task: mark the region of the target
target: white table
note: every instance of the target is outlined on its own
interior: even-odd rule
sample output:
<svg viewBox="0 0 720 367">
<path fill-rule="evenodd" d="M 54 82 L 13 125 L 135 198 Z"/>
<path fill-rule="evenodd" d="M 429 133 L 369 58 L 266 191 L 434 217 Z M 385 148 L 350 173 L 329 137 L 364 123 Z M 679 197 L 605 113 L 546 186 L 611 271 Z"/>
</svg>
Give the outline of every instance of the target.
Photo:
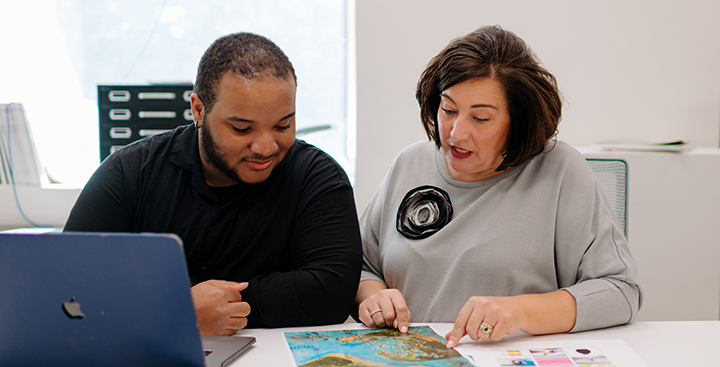
<svg viewBox="0 0 720 367">
<path fill-rule="evenodd" d="M 720 344 L 720 321 L 662 321 L 656 322 L 648 321 L 646 322 L 636 322 L 630 325 L 579 333 L 538 336 L 532 336 L 520 333 L 512 336 L 506 336 L 499 343 L 483 342 L 475 342 L 466 337 L 461 342 L 457 349 L 462 353 L 473 348 L 484 347 L 500 348 L 511 347 L 513 343 L 536 341 L 540 344 L 547 342 L 564 341 L 571 339 L 588 340 L 622 339 L 639 356 L 652 367 L 704 366 L 720 366 L 717 349 Z M 327 326 L 296 328 L 270 329 L 252 329 L 239 331 L 238 335 L 256 336 L 257 342 L 247 353 L 231 365 L 235 367 L 252 366 L 295 366 L 286 344 L 284 331 L 316 331 L 365 328 L 360 324 L 340 324 Z M 423 324 L 417 323 L 410 326 L 429 325 L 442 336 L 453 327 L 451 323 L 441 323 Z"/>
</svg>

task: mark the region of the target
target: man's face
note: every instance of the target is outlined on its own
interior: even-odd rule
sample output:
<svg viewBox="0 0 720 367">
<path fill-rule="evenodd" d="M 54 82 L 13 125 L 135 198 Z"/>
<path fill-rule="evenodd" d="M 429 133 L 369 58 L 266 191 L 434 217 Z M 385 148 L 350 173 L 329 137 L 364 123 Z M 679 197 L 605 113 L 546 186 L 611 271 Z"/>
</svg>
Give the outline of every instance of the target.
<svg viewBox="0 0 720 367">
<path fill-rule="evenodd" d="M 292 75 L 282 79 L 267 74 L 255 79 L 247 79 L 232 72 L 227 72 L 221 77 L 216 88 L 216 100 L 210 112 L 205 111 L 202 103 L 196 95 L 192 95 L 192 110 L 195 120 L 201 120 L 199 145 L 203 171 L 206 181 L 210 186 L 223 187 L 242 182 L 249 183 L 258 183 L 267 179 L 273 170 L 284 158 L 295 139 L 295 105 L 296 87 Z"/>
</svg>

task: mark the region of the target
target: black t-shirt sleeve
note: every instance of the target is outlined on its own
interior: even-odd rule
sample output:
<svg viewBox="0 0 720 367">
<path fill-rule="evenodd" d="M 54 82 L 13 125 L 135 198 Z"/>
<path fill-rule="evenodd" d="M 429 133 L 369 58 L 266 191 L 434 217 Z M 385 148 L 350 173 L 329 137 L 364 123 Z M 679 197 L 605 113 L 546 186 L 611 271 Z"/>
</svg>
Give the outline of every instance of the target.
<svg viewBox="0 0 720 367">
<path fill-rule="evenodd" d="M 248 319 L 248 327 L 279 327 L 343 323 L 350 313 L 358 286 L 362 261 L 361 242 L 353 191 L 345 175 L 333 161 L 320 171 L 306 177 L 310 181 L 304 188 L 294 220 L 290 246 L 285 254 L 290 271 L 273 273 L 267 276 L 252 279 L 247 290 L 242 292 L 244 298 L 251 306 L 252 311 Z"/>
<path fill-rule="evenodd" d="M 110 232 L 130 232 L 132 228 L 132 219 L 128 208 L 124 183 L 127 178 L 123 177 L 123 170 L 119 159 L 112 156 L 105 161 L 100 166 L 85 185 L 71 211 L 63 231 Z"/>
</svg>

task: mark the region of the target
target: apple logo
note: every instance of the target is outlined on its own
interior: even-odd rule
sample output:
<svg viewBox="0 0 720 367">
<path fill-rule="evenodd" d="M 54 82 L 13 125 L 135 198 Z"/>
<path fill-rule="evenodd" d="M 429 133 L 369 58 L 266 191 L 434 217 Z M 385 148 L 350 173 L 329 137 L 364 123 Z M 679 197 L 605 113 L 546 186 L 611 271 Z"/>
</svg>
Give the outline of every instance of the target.
<svg viewBox="0 0 720 367">
<path fill-rule="evenodd" d="M 78 302 L 76 302 L 73 296 L 69 302 L 64 302 L 62 307 L 64 312 L 69 318 L 74 319 L 82 319 L 85 315 L 81 309 L 81 304 Z"/>
</svg>

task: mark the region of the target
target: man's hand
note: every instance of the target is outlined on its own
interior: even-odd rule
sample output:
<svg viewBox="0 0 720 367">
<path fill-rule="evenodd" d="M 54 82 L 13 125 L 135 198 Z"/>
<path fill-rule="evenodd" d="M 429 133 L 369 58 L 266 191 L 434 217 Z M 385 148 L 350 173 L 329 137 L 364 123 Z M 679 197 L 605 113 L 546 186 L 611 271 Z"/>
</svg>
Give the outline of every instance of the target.
<svg viewBox="0 0 720 367">
<path fill-rule="evenodd" d="M 218 280 L 209 280 L 196 285 L 191 288 L 191 293 L 193 301 L 201 335 L 232 335 L 238 330 L 244 328 L 247 324 L 247 317 L 250 312 L 250 305 L 246 302 L 242 302 L 241 291 L 247 288 L 248 283 L 240 283 Z"/>
</svg>

